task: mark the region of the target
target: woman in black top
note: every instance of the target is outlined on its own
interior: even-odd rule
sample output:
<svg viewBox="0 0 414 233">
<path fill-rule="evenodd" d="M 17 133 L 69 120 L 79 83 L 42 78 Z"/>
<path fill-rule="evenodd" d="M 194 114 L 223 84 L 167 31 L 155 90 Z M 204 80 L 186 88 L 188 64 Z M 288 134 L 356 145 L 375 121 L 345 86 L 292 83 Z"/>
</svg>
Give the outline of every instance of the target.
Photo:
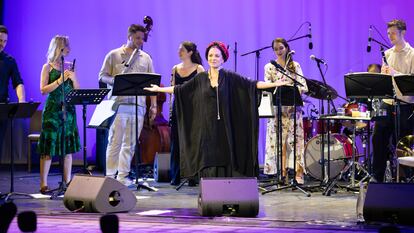
<svg viewBox="0 0 414 233">
<path fill-rule="evenodd" d="M 180 44 L 178 52 L 179 57 L 181 62 L 173 67 L 171 77 L 171 85 L 181 85 L 195 77 L 197 73 L 203 72 L 202 60 L 196 45 L 192 42 L 189 41 L 185 41 Z M 180 184 L 180 154 L 177 121 L 175 110 L 174 103 L 170 107 L 170 115 L 171 137 L 171 145 L 170 143 L 171 152 L 170 167 L 171 184 L 176 185 Z"/>
</svg>

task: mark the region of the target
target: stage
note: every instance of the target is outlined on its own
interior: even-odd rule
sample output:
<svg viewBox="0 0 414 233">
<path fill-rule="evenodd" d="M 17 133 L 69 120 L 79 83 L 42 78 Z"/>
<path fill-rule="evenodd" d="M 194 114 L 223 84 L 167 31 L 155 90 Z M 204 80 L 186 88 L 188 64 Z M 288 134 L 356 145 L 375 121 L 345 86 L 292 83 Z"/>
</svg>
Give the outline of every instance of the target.
<svg viewBox="0 0 414 233">
<path fill-rule="evenodd" d="M 263 195 L 259 195 L 260 206 L 259 215 L 255 218 L 227 217 L 200 217 L 197 210 L 198 187 L 189 187 L 185 185 L 178 192 L 168 183 L 157 183 L 150 181 L 151 185 L 159 188 L 159 192 L 133 191 L 138 200 L 136 207 L 127 213 L 117 213 L 120 220 L 120 232 L 268 232 L 272 231 L 287 232 L 377 232 L 379 228 L 387 224 L 358 224 L 356 216 L 356 201 L 359 194 L 342 190 L 330 196 L 323 196 L 321 192 L 313 192 L 311 197 L 307 197 L 297 190 L 287 190 L 270 193 Z M 37 232 L 100 232 L 99 219 L 103 214 L 97 213 L 72 213 L 64 207 L 62 198 L 51 200 L 46 196 L 30 199 L 22 198 L 15 196 L 14 202 L 17 206 L 19 212 L 30 210 L 36 211 L 38 219 Z M 26 173 L 23 169 L 17 169 L 15 176 L 15 192 L 22 192 L 39 195 L 39 182 L 38 173 Z M 0 192 L 5 193 L 9 191 L 10 177 L 7 167 L 3 166 L 0 175 L 1 186 Z M 57 188 L 60 175 L 53 171 L 49 177 L 49 185 Z M 17 217 L 12 222 L 9 232 L 20 232 L 17 225 Z M 408 227 L 400 226 L 401 232 L 410 232 L 414 231 Z M 93 175 L 101 175 L 96 171 Z"/>
</svg>

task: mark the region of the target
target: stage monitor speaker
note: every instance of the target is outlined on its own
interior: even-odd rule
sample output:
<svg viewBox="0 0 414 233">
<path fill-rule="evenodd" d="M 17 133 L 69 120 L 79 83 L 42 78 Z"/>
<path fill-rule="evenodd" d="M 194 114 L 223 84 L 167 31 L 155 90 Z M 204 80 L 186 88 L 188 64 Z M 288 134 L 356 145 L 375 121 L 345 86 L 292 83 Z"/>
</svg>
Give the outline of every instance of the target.
<svg viewBox="0 0 414 233">
<path fill-rule="evenodd" d="M 216 216 L 227 215 L 232 216 L 253 217 L 257 216 L 259 209 L 259 205 L 258 186 L 256 178 L 201 178 L 200 185 L 200 192 L 198 200 L 198 210 L 200 215 L 205 216 Z"/>
<path fill-rule="evenodd" d="M 366 222 L 387 222 L 411 225 L 413 225 L 414 223 L 412 215 L 414 212 L 414 200 L 413 196 L 414 192 L 414 184 L 410 183 L 370 183 L 368 187 L 363 210 L 363 215 Z"/>
<path fill-rule="evenodd" d="M 110 213 L 119 212 L 127 212 L 135 207 L 137 200 L 134 194 L 124 185 L 113 178 L 84 175 L 75 175 L 69 185 L 65 193 L 63 200 L 65 207 L 71 211 L 92 212 Z"/>
<path fill-rule="evenodd" d="M 170 153 L 159 153 L 157 152 L 154 159 L 154 180 L 157 182 L 169 182 L 170 180 Z"/>
</svg>

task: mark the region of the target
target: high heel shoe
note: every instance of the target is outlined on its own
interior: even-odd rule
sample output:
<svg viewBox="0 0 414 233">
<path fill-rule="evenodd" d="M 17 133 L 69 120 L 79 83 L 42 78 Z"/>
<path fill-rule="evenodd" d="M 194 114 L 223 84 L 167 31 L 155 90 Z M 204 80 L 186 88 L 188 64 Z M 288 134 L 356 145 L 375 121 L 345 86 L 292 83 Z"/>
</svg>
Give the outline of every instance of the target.
<svg viewBox="0 0 414 233">
<path fill-rule="evenodd" d="M 44 186 L 42 187 L 41 187 L 39 191 L 40 191 L 41 194 L 46 195 L 50 194 L 51 192 L 51 190 L 47 187 L 49 186 Z"/>
</svg>

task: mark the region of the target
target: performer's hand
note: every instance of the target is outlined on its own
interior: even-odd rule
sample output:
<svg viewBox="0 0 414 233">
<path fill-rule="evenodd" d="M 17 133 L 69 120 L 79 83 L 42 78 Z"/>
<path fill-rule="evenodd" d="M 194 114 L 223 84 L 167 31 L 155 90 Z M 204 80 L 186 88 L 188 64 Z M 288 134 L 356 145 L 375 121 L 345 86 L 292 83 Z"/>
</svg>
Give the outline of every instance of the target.
<svg viewBox="0 0 414 233">
<path fill-rule="evenodd" d="M 282 86 L 290 84 L 288 83 L 290 82 L 286 79 L 282 79 L 278 80 L 274 83 L 276 83 L 276 86 Z"/>
<path fill-rule="evenodd" d="M 151 84 L 151 87 L 146 87 L 142 89 L 152 92 L 159 92 L 159 86 L 155 85 L 156 84 Z"/>
<path fill-rule="evenodd" d="M 66 74 L 70 80 L 71 79 L 72 81 L 76 81 L 77 79 L 76 73 L 73 71 L 67 70 L 64 72 L 66 77 Z"/>
<path fill-rule="evenodd" d="M 385 65 L 381 67 L 381 73 L 392 75 L 394 75 L 396 72 L 393 68 L 387 65 Z"/>
</svg>

